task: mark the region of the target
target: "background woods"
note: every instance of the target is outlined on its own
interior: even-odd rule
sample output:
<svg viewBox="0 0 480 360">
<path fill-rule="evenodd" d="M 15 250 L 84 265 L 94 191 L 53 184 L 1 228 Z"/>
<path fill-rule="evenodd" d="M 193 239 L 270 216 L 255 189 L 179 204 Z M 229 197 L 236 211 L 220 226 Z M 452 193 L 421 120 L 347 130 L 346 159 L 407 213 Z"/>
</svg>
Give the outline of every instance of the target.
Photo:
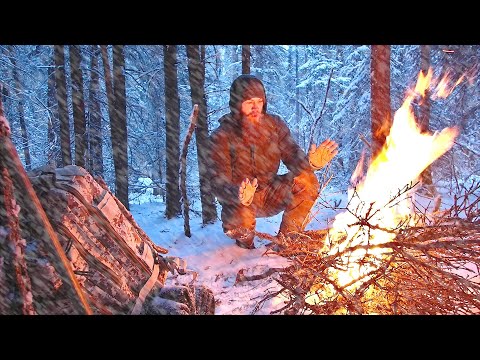
<svg viewBox="0 0 480 360">
<path fill-rule="evenodd" d="M 206 136 L 218 125 L 217 119 L 228 111 L 229 88 L 233 79 L 244 71 L 261 77 L 266 87 L 269 111 L 282 115 L 301 146 L 306 150 L 311 136 L 316 142 L 330 137 L 339 143 L 340 151 L 329 169 L 334 175 L 329 184 L 332 188 L 345 190 L 364 149 L 371 155 L 381 145 L 393 115 L 403 102 L 407 90 L 413 86 L 420 71 L 426 72 L 430 66 L 437 77 L 450 72 L 454 81 L 464 74 L 468 77 L 446 100 L 427 99 L 425 104 L 415 104 L 416 115 L 422 129 L 434 131 L 457 124 L 461 130 L 451 151 L 436 161 L 423 175 L 427 183 L 444 187 L 454 187 L 456 183 L 478 179 L 480 146 L 476 135 L 480 129 L 478 100 L 479 92 L 477 73 L 480 51 L 480 46 L 422 46 L 314 45 L 290 46 L 268 45 L 161 45 L 155 46 L 123 45 L 0 45 L 0 73 L 1 93 L 7 118 L 12 128 L 12 139 L 27 171 L 50 163 L 58 167 L 70 164 L 83 166 L 92 174 L 101 176 L 126 208 L 140 195 L 148 191 L 162 195 L 166 206 L 165 217 L 180 217 L 181 211 L 178 177 L 180 146 L 188 127 L 193 104 L 199 104 L 198 124 L 188 150 L 187 161 L 187 192 L 192 210 L 202 215 L 203 224 L 216 220 L 217 212 L 205 176 L 205 160 L 209 150 L 205 145 Z"/>
</svg>

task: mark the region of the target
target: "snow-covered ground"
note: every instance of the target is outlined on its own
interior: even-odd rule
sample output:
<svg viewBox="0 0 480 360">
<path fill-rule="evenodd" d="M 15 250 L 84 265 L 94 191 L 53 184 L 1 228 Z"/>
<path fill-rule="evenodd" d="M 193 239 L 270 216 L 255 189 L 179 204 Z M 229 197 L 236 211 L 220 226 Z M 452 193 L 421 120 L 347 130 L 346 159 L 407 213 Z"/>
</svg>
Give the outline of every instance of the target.
<svg viewBox="0 0 480 360">
<path fill-rule="evenodd" d="M 235 284 L 236 277 L 239 270 L 243 269 L 246 276 L 259 275 L 264 273 L 270 268 L 289 266 L 286 258 L 270 254 L 266 255 L 268 240 L 255 237 L 255 249 L 249 250 L 238 247 L 235 242 L 224 234 L 219 219 L 215 223 L 203 227 L 200 217 L 190 211 L 190 219 L 191 237 L 186 237 L 184 233 L 184 221 L 183 217 L 168 220 L 164 217 L 165 209 L 165 203 L 153 201 L 153 196 L 147 202 L 137 199 L 137 204 L 130 204 L 130 210 L 139 226 L 146 232 L 153 242 L 165 248 L 169 251 L 165 256 L 177 256 L 187 261 L 187 275 L 169 274 L 166 284 L 190 284 L 205 285 L 213 291 L 216 302 L 215 315 L 231 314 L 241 315 L 256 314 L 268 314 L 284 305 L 282 297 L 276 297 L 265 302 L 260 301 L 269 293 L 277 290 L 279 286 L 274 279 L 274 275 L 261 280 L 251 281 L 246 281 Z M 257 231 L 276 236 L 283 212 L 273 217 L 257 219 Z M 313 211 L 316 215 L 306 229 L 316 229 L 325 228 L 328 217 L 332 217 L 332 212 L 328 210 L 315 211 L 315 206 Z M 262 302 L 261 307 L 255 311 L 255 307 Z"/>
</svg>

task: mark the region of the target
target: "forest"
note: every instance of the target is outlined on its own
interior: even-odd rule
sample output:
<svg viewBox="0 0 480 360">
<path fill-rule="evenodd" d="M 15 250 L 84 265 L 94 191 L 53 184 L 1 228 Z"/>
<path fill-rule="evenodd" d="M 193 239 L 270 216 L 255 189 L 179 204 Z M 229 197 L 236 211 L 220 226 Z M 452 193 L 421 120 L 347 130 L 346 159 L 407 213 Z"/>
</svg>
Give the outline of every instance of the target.
<svg viewBox="0 0 480 360">
<path fill-rule="evenodd" d="M 144 190 L 137 180 L 142 177 L 151 179 L 156 192 L 164 195 L 169 204 L 166 217 L 177 216 L 180 211 L 177 173 L 181 142 L 186 132 L 194 103 L 200 103 L 199 124 L 188 150 L 187 163 L 187 187 L 193 210 L 200 209 L 201 189 L 200 170 L 202 148 L 196 144 L 217 126 L 219 117 L 228 111 L 229 88 L 233 79 L 241 73 L 247 72 L 259 76 L 265 84 L 269 111 L 280 115 L 287 123 L 302 148 L 307 149 L 311 140 L 334 139 L 342 150 L 332 167 L 334 185 L 345 188 L 372 134 L 371 107 L 371 45 L 297 45 L 293 46 L 265 45 L 238 46 L 230 45 L 171 46 L 23 45 L 1 45 L 0 50 L 0 81 L 5 112 L 12 129 L 12 139 L 27 170 L 49 164 L 60 166 L 71 164 L 83 166 L 94 175 L 101 175 L 125 205 Z M 478 173 L 479 144 L 476 140 L 478 121 L 478 79 L 474 76 L 478 66 L 479 47 L 471 45 L 437 46 L 391 45 L 386 60 L 390 107 L 392 114 L 399 108 L 408 89 L 413 86 L 420 71 L 431 67 L 437 77 L 449 72 L 451 77 L 470 76 L 448 99 L 430 102 L 426 123 L 432 131 L 455 125 L 460 126 L 461 131 L 453 151 L 445 158 L 433 165 L 433 175 L 436 182 L 447 184 L 455 177 L 461 181 L 468 181 Z"/>
<path fill-rule="evenodd" d="M 255 74 L 265 85 L 269 112 L 280 115 L 285 121 L 298 144 L 307 152 L 311 144 L 333 138 L 339 145 L 339 153 L 329 167 L 328 187 L 346 191 L 352 183 L 352 176 L 360 163 L 376 155 L 385 142 L 395 113 L 415 87 L 419 74 L 432 74 L 433 79 L 444 79 L 453 85 L 450 95 L 444 98 L 427 95 L 411 103 L 421 131 L 433 133 L 453 126 L 459 130 L 451 150 L 436 160 L 422 174 L 421 179 L 427 193 L 454 193 L 460 187 L 480 182 L 479 103 L 480 91 L 478 78 L 480 46 L 472 45 L 0 45 L 0 86 L 5 118 L 9 121 L 12 141 L 27 172 L 46 166 L 60 167 L 78 165 L 94 176 L 101 177 L 126 209 L 148 190 L 161 197 L 166 205 L 164 217 L 170 219 L 182 217 L 182 201 L 180 175 L 182 145 L 187 135 L 194 106 L 198 104 L 198 119 L 191 141 L 186 149 L 186 192 L 191 212 L 201 216 L 204 225 L 218 220 L 218 205 L 210 193 L 207 177 L 208 136 L 218 125 L 218 119 L 229 111 L 229 90 L 232 82 L 239 74 Z"/>
</svg>

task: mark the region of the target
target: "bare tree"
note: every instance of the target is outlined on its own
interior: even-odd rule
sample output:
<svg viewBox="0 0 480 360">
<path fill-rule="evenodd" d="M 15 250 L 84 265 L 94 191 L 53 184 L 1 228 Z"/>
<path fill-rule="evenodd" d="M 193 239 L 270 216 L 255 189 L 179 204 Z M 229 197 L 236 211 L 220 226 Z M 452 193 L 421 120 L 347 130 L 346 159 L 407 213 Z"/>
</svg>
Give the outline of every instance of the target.
<svg viewBox="0 0 480 360">
<path fill-rule="evenodd" d="M 128 209 L 128 166 L 126 114 L 125 77 L 123 73 L 125 64 L 122 45 L 113 45 L 113 79 L 110 67 L 106 45 L 100 45 L 104 70 L 104 75 L 107 95 L 111 134 L 113 159 L 115 171 L 115 195 L 123 204 Z"/>
<path fill-rule="evenodd" d="M 371 118 L 372 144 L 372 158 L 374 158 L 381 150 L 389 133 L 392 124 L 390 86 L 390 45 L 371 45 Z"/>
<path fill-rule="evenodd" d="M 180 106 L 178 93 L 177 70 L 177 46 L 173 45 L 163 45 L 164 57 L 165 91 L 166 131 L 166 149 L 167 153 L 166 160 L 166 208 L 165 213 L 168 220 L 181 214 L 181 208 L 179 182 L 180 156 L 179 140 L 180 134 Z"/>
<path fill-rule="evenodd" d="M 299 47 L 295 45 L 295 103 L 295 127 L 297 135 L 298 135 L 297 140 L 300 144 L 305 144 L 304 138 L 304 134 L 300 131 L 301 125 L 300 126 L 301 121 L 300 108 L 300 90 L 299 85 L 300 81 L 299 66 Z"/>
<path fill-rule="evenodd" d="M 237 64 L 239 62 L 238 53 L 238 45 L 234 45 L 236 46 L 232 46 L 231 55 L 231 61 L 233 64 Z M 232 82 L 238 75 L 237 71 L 233 70 L 232 72 L 231 70 L 231 74 Z M 234 69 L 233 66 L 232 69 Z"/>
<path fill-rule="evenodd" d="M 250 45 L 242 45 L 242 74 L 250 74 L 251 62 L 251 56 Z"/>
<path fill-rule="evenodd" d="M 47 155 L 48 163 L 55 167 L 62 162 L 61 158 L 60 143 L 60 135 L 58 113 L 58 105 L 55 96 L 55 62 L 52 56 L 51 63 L 48 69 L 47 101 L 48 115 L 48 130 L 47 135 L 48 149 Z"/>
<path fill-rule="evenodd" d="M 25 119 L 24 110 L 24 102 L 23 87 L 20 78 L 19 72 L 17 66 L 16 61 L 15 46 L 9 46 L 9 51 L 10 61 L 12 65 L 12 76 L 15 83 L 15 94 L 17 98 L 17 110 L 18 118 L 21 129 L 21 149 L 23 150 L 25 166 L 26 170 L 31 170 L 31 160 L 27 130 Z"/>
<path fill-rule="evenodd" d="M 205 49 L 204 45 L 200 46 L 196 45 L 187 45 L 187 50 L 189 77 L 192 97 L 192 106 L 199 104 L 199 112 L 197 126 L 195 130 L 196 136 L 198 165 L 199 171 L 200 186 L 202 209 L 202 220 L 203 224 L 215 222 L 217 217 L 215 204 L 215 200 L 212 194 L 210 184 L 207 177 L 208 168 L 207 167 L 207 162 L 209 158 L 208 137 L 207 109 L 204 86 L 205 82 Z"/>
<path fill-rule="evenodd" d="M 429 127 L 431 108 L 430 93 L 428 86 L 423 97 L 417 122 L 418 122 L 419 129 L 421 132 L 425 132 L 429 131 Z M 433 195 L 437 194 L 436 193 L 436 189 L 433 185 L 432 178 L 431 167 L 429 166 L 421 173 L 420 178 L 421 182 L 425 189 Z M 430 45 L 420 45 L 421 57 L 421 70 L 424 76 L 426 76 L 430 67 L 430 53 L 431 49 Z"/>
<path fill-rule="evenodd" d="M 99 50 L 98 45 L 91 45 L 90 80 L 89 98 L 88 107 L 88 135 L 89 149 L 87 159 L 87 165 L 92 174 L 96 176 L 103 176 L 103 162 L 102 139 L 102 120 L 100 107 L 100 103 L 98 98 L 99 94 L 99 83 L 98 62 Z"/>
<path fill-rule="evenodd" d="M 111 125 L 112 137 L 112 147 L 115 170 L 116 196 L 128 210 L 129 209 L 128 194 L 128 152 L 127 154 L 128 145 L 126 107 L 125 68 L 124 45 L 113 45 L 113 86 L 115 102 L 115 124 Z"/>
<path fill-rule="evenodd" d="M 75 165 L 85 167 L 86 145 L 86 132 L 85 107 L 83 89 L 83 77 L 81 67 L 81 54 L 79 45 L 69 45 L 70 57 L 70 61 L 72 92 L 71 91 L 72 100 L 75 141 Z"/>
<path fill-rule="evenodd" d="M 72 165 L 70 141 L 70 130 L 67 100 L 65 66 L 64 45 L 55 45 L 54 48 L 55 73 L 56 89 L 56 96 L 58 104 L 58 111 L 60 123 L 61 151 L 61 159 L 62 161 L 61 166 Z"/>
</svg>

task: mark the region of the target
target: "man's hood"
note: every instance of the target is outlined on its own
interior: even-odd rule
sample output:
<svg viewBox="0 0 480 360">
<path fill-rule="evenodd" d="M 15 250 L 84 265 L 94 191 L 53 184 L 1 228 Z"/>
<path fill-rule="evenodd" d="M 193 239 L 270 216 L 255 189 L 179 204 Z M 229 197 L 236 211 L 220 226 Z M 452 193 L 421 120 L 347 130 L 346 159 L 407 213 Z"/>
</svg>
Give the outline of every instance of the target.
<svg viewBox="0 0 480 360">
<path fill-rule="evenodd" d="M 262 113 L 265 114 L 267 107 L 267 103 L 264 85 L 263 85 L 262 81 L 253 75 L 243 74 L 238 77 L 234 80 L 230 89 L 230 99 L 229 104 L 231 112 L 235 118 L 239 118 L 241 107 L 242 102 L 249 99 L 257 97 L 263 99 L 264 103 Z"/>
</svg>

